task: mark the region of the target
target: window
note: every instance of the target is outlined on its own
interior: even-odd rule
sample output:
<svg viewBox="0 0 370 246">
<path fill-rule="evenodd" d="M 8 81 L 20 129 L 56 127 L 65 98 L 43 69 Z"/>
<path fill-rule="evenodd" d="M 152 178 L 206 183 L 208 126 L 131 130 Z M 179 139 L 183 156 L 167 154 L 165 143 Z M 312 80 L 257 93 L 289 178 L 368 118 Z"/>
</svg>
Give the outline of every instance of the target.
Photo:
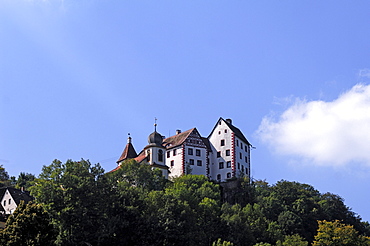
<svg viewBox="0 0 370 246">
<path fill-rule="evenodd" d="M 231 173 L 229 173 L 231 172 L 227 173 L 227 178 L 231 178 Z"/>
<path fill-rule="evenodd" d="M 224 133 L 227 133 L 227 129 L 226 130 L 225 128 Z"/>
<path fill-rule="evenodd" d="M 239 146 L 239 142 L 240 141 L 236 140 L 236 145 Z"/>
<path fill-rule="evenodd" d="M 244 146 L 245 152 L 248 152 L 247 147 L 247 145 Z"/>
<path fill-rule="evenodd" d="M 248 163 L 248 159 L 246 155 L 245 158 L 245 162 Z"/>
<path fill-rule="evenodd" d="M 242 150 L 243 148 L 243 143 L 241 141 L 240 146 Z"/>
<path fill-rule="evenodd" d="M 223 146 L 225 145 L 225 140 L 224 139 L 222 140 L 221 141 L 220 145 Z"/>
<path fill-rule="evenodd" d="M 173 156 L 176 156 L 176 151 L 178 150 L 174 149 L 173 152 Z"/>
<path fill-rule="evenodd" d="M 194 159 L 189 159 L 189 163 L 190 165 L 194 165 Z"/>
<path fill-rule="evenodd" d="M 246 175 L 248 175 L 248 169 L 246 167 L 245 170 Z"/>
<path fill-rule="evenodd" d="M 170 156 L 170 151 L 167 151 L 167 158 L 171 157 Z"/>
<path fill-rule="evenodd" d="M 148 148 L 147 153 L 147 159 L 149 163 L 151 160 L 150 151 Z"/>
<path fill-rule="evenodd" d="M 221 174 L 218 174 L 217 176 L 217 180 L 221 180 Z"/>
<path fill-rule="evenodd" d="M 174 160 L 172 160 L 171 163 L 171 167 L 175 166 L 174 165 Z"/>
<path fill-rule="evenodd" d="M 10 206 L 11 202 L 11 199 L 9 199 L 8 203 Z"/>
<path fill-rule="evenodd" d="M 217 153 L 217 158 L 221 157 L 221 152 L 219 150 Z"/>
<path fill-rule="evenodd" d="M 242 172 L 244 172 L 244 165 L 242 165 Z"/>
<path fill-rule="evenodd" d="M 198 149 L 196 149 L 196 156 L 201 156 L 201 151 Z"/>
<path fill-rule="evenodd" d="M 240 169 L 240 163 L 238 161 L 238 169 Z"/>
<path fill-rule="evenodd" d="M 224 167 L 224 162 L 219 162 L 219 169 L 223 169 Z"/>
<path fill-rule="evenodd" d="M 158 150 L 158 160 L 159 162 L 163 162 L 163 150 L 159 149 L 161 150 Z"/>
<path fill-rule="evenodd" d="M 191 148 L 188 149 L 188 154 L 191 155 L 193 155 L 193 149 Z"/>
<path fill-rule="evenodd" d="M 230 150 L 228 150 L 230 149 L 226 150 L 226 156 L 230 156 Z"/>
<path fill-rule="evenodd" d="M 242 158 L 242 153 L 239 153 L 240 157 L 241 160 Z"/>
<path fill-rule="evenodd" d="M 220 136 L 221 132 L 221 131 L 219 131 L 218 133 Z"/>
<path fill-rule="evenodd" d="M 4 200 L 4 206 L 6 206 L 6 200 Z"/>
<path fill-rule="evenodd" d="M 228 161 L 227 164 L 227 168 L 231 168 L 231 161 Z"/>
<path fill-rule="evenodd" d="M 197 160 L 197 166 L 202 166 L 202 160 Z"/>
</svg>

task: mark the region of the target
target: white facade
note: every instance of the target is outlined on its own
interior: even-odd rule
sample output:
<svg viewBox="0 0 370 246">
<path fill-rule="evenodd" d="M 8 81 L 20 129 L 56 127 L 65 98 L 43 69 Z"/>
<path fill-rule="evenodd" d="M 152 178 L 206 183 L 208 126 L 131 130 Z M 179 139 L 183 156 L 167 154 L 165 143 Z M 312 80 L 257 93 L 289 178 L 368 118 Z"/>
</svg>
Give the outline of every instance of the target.
<svg viewBox="0 0 370 246">
<path fill-rule="evenodd" d="M 209 142 L 210 140 L 212 150 L 212 154 L 210 158 L 211 165 L 210 170 L 210 178 L 216 180 L 224 180 L 233 177 L 235 169 L 234 164 L 235 164 L 234 157 L 234 150 L 232 134 L 231 130 L 224 121 L 220 120 L 209 137 Z"/>
<path fill-rule="evenodd" d="M 208 138 L 212 149 L 212 155 L 210 155 L 210 178 L 215 180 L 224 181 L 230 178 L 246 176 L 250 178 L 250 143 L 246 139 L 239 129 L 233 126 L 230 119 L 224 120 L 220 118 L 215 127 Z"/>
<path fill-rule="evenodd" d="M 169 176 L 172 177 L 177 177 L 182 175 L 186 173 L 186 168 L 184 164 L 184 156 L 185 152 L 183 146 L 178 146 L 167 150 L 166 155 L 166 164 L 169 168 Z"/>
<path fill-rule="evenodd" d="M 177 177 L 185 174 L 204 175 L 208 176 L 208 154 L 207 147 L 197 130 L 194 128 L 182 133 L 179 130 L 176 135 L 168 138 L 164 140 L 164 144 L 167 148 L 166 159 L 166 164 L 169 168 L 169 177 Z"/>
<path fill-rule="evenodd" d="M 8 189 L 7 189 L 4 194 L 3 199 L 2 197 L 1 203 L 5 211 L 5 214 L 12 214 L 15 210 L 17 207 L 17 205 L 10 193 Z"/>
</svg>

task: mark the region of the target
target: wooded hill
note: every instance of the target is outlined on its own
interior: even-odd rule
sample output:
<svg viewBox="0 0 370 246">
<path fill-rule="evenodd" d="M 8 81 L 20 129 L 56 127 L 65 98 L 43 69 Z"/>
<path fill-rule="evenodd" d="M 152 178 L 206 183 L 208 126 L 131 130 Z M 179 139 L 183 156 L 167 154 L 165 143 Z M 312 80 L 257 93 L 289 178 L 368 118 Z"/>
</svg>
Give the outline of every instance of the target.
<svg viewBox="0 0 370 246">
<path fill-rule="evenodd" d="M 264 181 L 250 181 L 242 177 L 233 181 L 237 186 L 231 189 L 221 188 L 219 183 L 208 180 L 205 176 L 187 175 L 169 181 L 164 179 L 158 170 L 153 170 L 147 165 L 140 165 L 133 160 L 127 161 L 115 172 L 105 173 L 99 164 L 92 165 L 86 160 L 61 162 L 56 159 L 51 165 L 43 167 L 42 173 L 33 182 L 29 190 L 36 199 L 33 204 L 21 204 L 7 222 L 5 229 L 1 231 L 1 245 L 177 245 L 241 245 L 370 245 L 370 226 L 346 206 L 340 196 L 329 193 L 321 193 L 310 185 L 282 180 L 272 185 Z"/>
</svg>

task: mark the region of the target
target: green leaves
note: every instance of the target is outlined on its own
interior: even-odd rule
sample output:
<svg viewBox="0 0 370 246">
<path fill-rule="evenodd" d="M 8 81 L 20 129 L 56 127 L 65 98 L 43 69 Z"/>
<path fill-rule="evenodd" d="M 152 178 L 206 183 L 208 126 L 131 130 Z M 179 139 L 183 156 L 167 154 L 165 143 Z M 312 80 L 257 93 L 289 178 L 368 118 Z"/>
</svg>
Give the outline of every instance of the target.
<svg viewBox="0 0 370 246">
<path fill-rule="evenodd" d="M 21 201 L 14 213 L 9 217 L 6 223 L 6 226 L 2 234 L 2 245 L 11 246 L 21 246 L 25 245 L 30 246 L 34 246 L 53 245 L 57 235 L 48 213 L 46 211 L 41 204 L 37 204 L 31 203 L 26 204 L 22 201 Z"/>
<path fill-rule="evenodd" d="M 354 226 L 346 225 L 341 223 L 337 220 L 333 222 L 329 222 L 324 220 L 325 221 L 319 221 L 318 233 L 315 237 L 315 242 L 314 240 L 313 246 L 327 246 L 334 245 L 332 246 L 341 245 L 361 246 L 370 245 L 370 239 L 367 237 L 359 236 L 357 231 L 352 227 Z"/>
<path fill-rule="evenodd" d="M 313 241 L 318 227 L 317 220 L 329 219 L 331 220 L 340 219 L 354 226 L 361 234 L 369 231 L 369 224 L 363 223 L 360 218 L 346 207 L 340 197 L 329 193 L 321 194 L 310 185 L 281 180 L 273 186 L 264 181 L 256 181 L 252 183 L 245 179 L 234 180 L 232 185 L 223 187 L 224 198 L 221 198 L 221 189 L 219 185 L 209 181 L 207 177 L 196 175 L 184 175 L 171 181 L 165 180 L 160 171 L 152 168 L 148 165 L 138 163 L 134 160 L 125 161 L 116 172 L 104 174 L 99 164 L 93 165 L 87 160 L 61 162 L 56 160 L 50 165 L 44 167 L 42 173 L 33 181 L 34 186 L 30 188 L 37 202 L 44 204 L 58 230 L 57 245 L 76 245 L 80 244 L 105 245 L 229 245 L 247 246 L 258 245 L 289 245 L 306 246 Z M 361 237 L 361 242 L 368 239 Z M 221 200 L 226 198 L 227 203 Z"/>
</svg>

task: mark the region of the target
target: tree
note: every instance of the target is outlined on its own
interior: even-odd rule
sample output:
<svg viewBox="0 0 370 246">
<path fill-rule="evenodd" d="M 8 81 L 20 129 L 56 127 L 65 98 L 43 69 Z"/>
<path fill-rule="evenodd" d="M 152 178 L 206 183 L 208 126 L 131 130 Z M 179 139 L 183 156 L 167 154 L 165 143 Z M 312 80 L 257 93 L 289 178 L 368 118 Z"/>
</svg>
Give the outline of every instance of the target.
<svg viewBox="0 0 370 246">
<path fill-rule="evenodd" d="M 25 188 L 23 189 L 28 190 L 29 187 L 32 186 L 32 183 L 35 179 L 36 178 L 35 175 L 28 173 L 21 172 L 18 177 L 18 178 L 15 183 L 15 188 L 20 189 Z"/>
<path fill-rule="evenodd" d="M 30 203 L 26 204 L 22 201 L 21 201 L 14 213 L 9 217 L 6 223 L 6 226 L 2 234 L 2 245 L 7 246 L 34 246 L 53 245 L 57 234 L 55 229 L 48 214 L 41 204 Z"/>
<path fill-rule="evenodd" d="M 51 165 L 43 167 L 42 172 L 35 181 L 35 185 L 30 188 L 31 194 L 35 197 L 37 202 L 44 203 L 46 208 L 59 229 L 58 243 L 65 245 L 76 245 L 80 243 L 97 243 L 99 240 L 99 226 L 96 225 L 102 220 L 102 215 L 100 209 L 102 203 L 99 189 L 99 181 L 104 171 L 99 164 L 91 165 L 90 162 L 82 159 L 81 161 L 76 161 L 68 160 L 65 164 L 55 159 Z"/>
<path fill-rule="evenodd" d="M 319 221 L 318 232 L 313 243 L 313 246 L 326 246 L 330 245 L 337 246 L 342 245 L 361 246 L 370 245 L 370 239 L 361 235 L 359 236 L 357 231 L 350 225 L 346 225 L 341 223 L 337 220 L 333 222 L 324 221 Z"/>
<path fill-rule="evenodd" d="M 275 244 L 278 246 L 307 246 L 308 244 L 309 243 L 302 238 L 302 237 L 297 234 L 293 234 L 295 235 L 286 235 L 283 242 L 279 241 Z"/>
<path fill-rule="evenodd" d="M 210 245 L 221 236 L 222 229 L 220 215 L 220 193 L 218 185 L 211 182 L 204 176 L 198 175 L 185 175 L 175 179 L 166 187 L 164 191 L 151 191 L 146 198 L 146 207 L 145 212 L 150 229 L 145 236 L 149 237 L 150 241 L 142 244 L 143 245 Z"/>
<path fill-rule="evenodd" d="M 3 166 L 4 165 L 0 165 L 0 187 L 7 186 L 9 186 L 11 182 L 10 182 L 8 173 Z"/>
<path fill-rule="evenodd" d="M 247 245 L 245 246 L 253 245 L 256 241 L 249 224 L 247 216 L 244 212 L 239 204 L 231 205 L 225 202 L 222 206 L 222 213 L 221 217 L 222 221 L 226 226 L 225 235 L 225 239 L 232 242 L 236 245 L 240 246 Z"/>
<path fill-rule="evenodd" d="M 234 244 L 228 241 L 224 241 L 219 238 L 218 240 L 212 243 L 212 246 L 233 246 Z"/>
<path fill-rule="evenodd" d="M 112 180 L 119 182 L 124 182 L 132 186 L 139 187 L 148 190 L 163 190 L 167 182 L 167 180 L 163 177 L 162 172 L 158 169 L 152 169 L 151 165 L 143 164 L 139 163 L 133 159 L 130 159 L 123 162 L 118 170 L 114 171 L 116 172 L 105 174 Z"/>
</svg>

